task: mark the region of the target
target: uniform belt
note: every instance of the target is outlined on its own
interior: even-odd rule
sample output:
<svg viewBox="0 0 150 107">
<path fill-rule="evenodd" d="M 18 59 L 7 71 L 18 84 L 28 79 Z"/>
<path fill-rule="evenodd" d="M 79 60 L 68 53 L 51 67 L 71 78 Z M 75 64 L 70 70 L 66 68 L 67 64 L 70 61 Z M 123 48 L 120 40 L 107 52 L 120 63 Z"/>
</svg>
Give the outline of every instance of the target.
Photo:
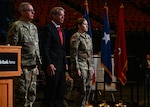
<svg viewBox="0 0 150 107">
<path fill-rule="evenodd" d="M 23 68 L 33 69 L 36 68 L 37 65 L 33 65 L 29 66 L 23 66 Z"/>
</svg>

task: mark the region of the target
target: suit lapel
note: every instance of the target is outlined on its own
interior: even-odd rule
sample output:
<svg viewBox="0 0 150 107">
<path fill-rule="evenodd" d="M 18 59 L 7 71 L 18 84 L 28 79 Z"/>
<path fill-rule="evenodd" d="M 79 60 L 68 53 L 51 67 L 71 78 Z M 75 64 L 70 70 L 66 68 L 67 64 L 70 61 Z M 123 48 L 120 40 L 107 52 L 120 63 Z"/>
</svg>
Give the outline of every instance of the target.
<svg viewBox="0 0 150 107">
<path fill-rule="evenodd" d="M 53 23 L 52 24 L 52 32 L 54 33 L 55 37 L 58 41 L 61 45 L 61 43 L 60 40 L 57 29 Z"/>
</svg>

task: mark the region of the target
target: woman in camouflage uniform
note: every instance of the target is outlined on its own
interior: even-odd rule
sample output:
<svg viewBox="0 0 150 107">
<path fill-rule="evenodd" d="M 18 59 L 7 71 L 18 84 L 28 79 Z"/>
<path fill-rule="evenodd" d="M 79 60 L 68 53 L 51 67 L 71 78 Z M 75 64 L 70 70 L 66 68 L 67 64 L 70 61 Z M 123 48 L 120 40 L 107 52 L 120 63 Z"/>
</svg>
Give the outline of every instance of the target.
<svg viewBox="0 0 150 107">
<path fill-rule="evenodd" d="M 78 31 L 72 35 L 70 42 L 71 50 L 70 48 L 71 64 L 71 69 L 72 77 L 74 81 L 74 86 L 77 90 L 78 91 L 78 95 L 76 96 L 76 100 L 77 104 L 76 107 L 92 107 L 92 105 L 88 104 L 88 102 L 91 90 L 92 84 L 92 76 L 94 72 L 94 68 L 93 53 L 92 54 L 93 50 L 92 41 L 91 36 L 86 33 L 88 30 L 88 24 L 86 19 L 84 18 L 79 18 L 77 21 L 77 25 Z"/>
</svg>

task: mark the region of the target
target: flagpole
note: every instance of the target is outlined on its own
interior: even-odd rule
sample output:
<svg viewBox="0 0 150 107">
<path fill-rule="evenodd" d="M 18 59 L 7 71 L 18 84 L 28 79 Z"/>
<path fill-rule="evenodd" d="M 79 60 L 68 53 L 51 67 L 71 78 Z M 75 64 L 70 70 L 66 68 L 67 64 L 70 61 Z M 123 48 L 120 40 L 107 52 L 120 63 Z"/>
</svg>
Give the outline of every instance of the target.
<svg viewBox="0 0 150 107">
<path fill-rule="evenodd" d="M 103 85 L 104 89 L 104 93 L 103 96 L 104 94 L 103 99 L 103 103 L 107 104 L 106 103 L 105 94 L 106 87 L 105 86 L 105 81 L 106 83 L 105 78 L 105 73 L 104 75 L 104 87 Z M 107 2 L 105 0 L 104 6 L 108 5 L 107 4 Z"/>
<path fill-rule="evenodd" d="M 101 63 L 104 69 L 104 81 L 103 85 L 104 83 L 104 88 L 103 101 L 100 105 L 99 103 L 99 107 L 110 107 L 110 105 L 106 104 L 105 94 L 106 90 L 106 86 L 105 88 L 106 82 L 109 86 L 111 84 L 112 80 L 112 71 L 111 56 L 111 46 L 110 35 L 109 24 L 108 13 L 108 9 L 106 1 L 104 4 L 104 21 L 103 25 L 104 23 L 103 32 L 102 42 L 101 47 L 102 45 L 101 50 Z"/>
<path fill-rule="evenodd" d="M 125 39 L 124 24 L 123 9 L 124 8 L 123 1 L 120 6 L 119 13 L 119 19 L 117 29 L 118 27 L 117 32 L 116 41 L 114 54 L 115 58 L 115 75 L 120 81 L 121 82 L 120 87 L 120 99 L 118 104 L 114 104 L 118 107 L 123 106 L 127 106 L 125 105 L 124 105 L 121 99 L 122 99 L 122 91 L 121 87 L 122 88 L 121 84 L 124 85 L 125 85 L 127 80 L 126 79 L 127 63 L 127 59 L 126 48 Z"/>
</svg>

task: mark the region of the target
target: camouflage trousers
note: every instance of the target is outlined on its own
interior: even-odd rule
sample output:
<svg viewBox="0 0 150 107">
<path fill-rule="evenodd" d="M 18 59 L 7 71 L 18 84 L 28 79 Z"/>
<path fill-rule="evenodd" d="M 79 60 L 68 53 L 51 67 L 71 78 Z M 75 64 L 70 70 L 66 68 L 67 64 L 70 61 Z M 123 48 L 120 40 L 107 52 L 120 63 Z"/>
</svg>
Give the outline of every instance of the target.
<svg viewBox="0 0 150 107">
<path fill-rule="evenodd" d="M 65 96 L 64 94 L 65 99 L 71 99 L 68 97 L 70 97 L 72 89 L 73 89 L 73 80 L 66 80 L 65 85 Z"/>
<path fill-rule="evenodd" d="M 72 71 L 72 76 L 74 80 L 74 88 L 76 92 L 75 93 L 75 103 L 76 103 L 75 107 L 86 107 L 86 103 L 90 100 L 89 99 L 91 93 L 92 85 L 92 74 L 89 70 L 81 69 L 81 76 L 79 76 L 77 71 Z"/>
<path fill-rule="evenodd" d="M 36 96 L 36 85 L 37 77 L 36 72 L 37 68 L 24 68 L 23 67 L 21 76 L 17 77 L 14 78 L 14 107 L 33 107 L 33 103 L 35 102 Z"/>
<path fill-rule="evenodd" d="M 63 107 L 69 107 L 71 98 L 71 95 L 73 87 L 73 80 L 66 80 L 65 83 L 65 89 L 64 98 Z"/>
</svg>

